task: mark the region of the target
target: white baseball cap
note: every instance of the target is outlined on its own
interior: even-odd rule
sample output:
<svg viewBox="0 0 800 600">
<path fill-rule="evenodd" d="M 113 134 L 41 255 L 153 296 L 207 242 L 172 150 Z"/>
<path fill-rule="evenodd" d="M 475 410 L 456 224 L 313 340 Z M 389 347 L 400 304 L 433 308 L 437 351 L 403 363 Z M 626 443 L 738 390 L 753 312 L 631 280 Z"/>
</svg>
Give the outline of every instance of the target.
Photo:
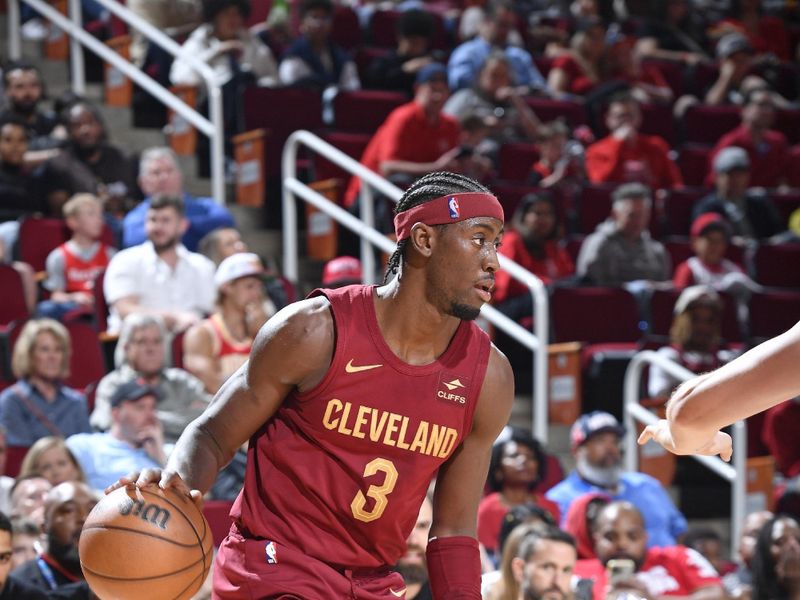
<svg viewBox="0 0 800 600">
<path fill-rule="evenodd" d="M 240 278 L 251 276 L 256 276 L 260 277 L 265 275 L 266 271 L 259 257 L 254 253 L 235 253 L 222 261 L 217 268 L 214 278 L 215 286 L 219 289 L 222 285 Z"/>
</svg>

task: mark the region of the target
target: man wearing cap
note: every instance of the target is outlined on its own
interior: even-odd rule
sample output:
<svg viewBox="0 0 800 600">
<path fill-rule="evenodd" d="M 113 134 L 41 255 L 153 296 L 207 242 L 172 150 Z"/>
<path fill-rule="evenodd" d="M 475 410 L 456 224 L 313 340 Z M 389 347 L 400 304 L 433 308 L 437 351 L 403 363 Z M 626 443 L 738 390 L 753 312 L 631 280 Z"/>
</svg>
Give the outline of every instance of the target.
<svg viewBox="0 0 800 600">
<path fill-rule="evenodd" d="M 102 490 L 127 473 L 144 468 L 159 468 L 165 464 L 167 456 L 163 440 L 163 428 L 157 417 L 156 406 L 161 397 L 157 389 L 138 378 L 118 387 L 111 399 L 111 427 L 108 432 L 75 434 L 67 439 L 66 443 L 85 473 L 87 482 L 93 489 Z"/>
<path fill-rule="evenodd" d="M 222 261 L 217 269 L 214 280 L 218 292 L 217 301 L 217 310 L 208 318 L 190 328 L 184 337 L 184 367 L 203 381 L 208 393 L 215 393 L 227 378 L 248 359 L 254 337 L 267 319 L 267 314 L 264 309 L 264 286 L 262 280 L 266 273 L 260 259 L 255 253 L 235 253 Z"/>
<path fill-rule="evenodd" d="M 361 261 L 355 257 L 347 256 L 340 256 L 328 261 L 323 268 L 322 281 L 323 287 L 332 289 L 362 283 L 362 268 Z"/>
<path fill-rule="evenodd" d="M 772 128 L 776 115 L 776 108 L 772 93 L 767 89 L 759 88 L 747 93 L 742 111 L 742 124 L 719 139 L 711 154 L 711 165 L 715 165 L 716 156 L 725 148 L 735 146 L 744 149 L 748 155 L 751 169 L 751 185 L 760 187 L 773 188 L 787 183 L 790 169 L 789 152 L 789 144 L 784 134 Z M 707 179 L 710 184 L 713 180 L 715 172 L 709 172 Z"/>
<path fill-rule="evenodd" d="M 722 216 L 729 225 L 732 235 L 747 239 L 764 239 L 774 236 L 785 229 L 776 208 L 763 190 L 750 188 L 751 174 L 751 161 L 746 150 L 737 146 L 730 146 L 721 149 L 714 157 L 713 162 L 714 184 L 715 190 L 697 202 L 692 212 L 692 218 L 696 219 L 705 213 L 716 213 Z"/>
<path fill-rule="evenodd" d="M 572 451 L 576 461 L 576 469 L 562 481 L 547 492 L 546 497 L 559 505 L 562 517 L 562 525 L 572 502 L 581 495 L 591 492 L 604 492 L 614 499 L 630 501 L 642 514 L 649 539 L 648 546 L 671 546 L 687 529 L 687 521 L 674 505 L 666 492 L 656 479 L 643 473 L 623 471 L 620 444 L 626 431 L 613 415 L 602 411 L 594 411 L 583 415 L 573 424 L 570 433 Z"/>
<path fill-rule="evenodd" d="M 743 86 L 744 79 L 748 78 L 753 62 L 754 51 L 750 42 L 742 33 L 733 32 L 721 37 L 716 46 L 716 53 L 720 66 L 718 79 L 706 93 L 704 103 L 708 105 L 719 105 L 731 102 L 741 105 L 742 99 L 739 89 Z M 751 76 L 755 80 L 759 80 L 762 85 L 767 85 L 759 78 Z M 749 81 L 747 85 L 752 85 Z"/>
</svg>

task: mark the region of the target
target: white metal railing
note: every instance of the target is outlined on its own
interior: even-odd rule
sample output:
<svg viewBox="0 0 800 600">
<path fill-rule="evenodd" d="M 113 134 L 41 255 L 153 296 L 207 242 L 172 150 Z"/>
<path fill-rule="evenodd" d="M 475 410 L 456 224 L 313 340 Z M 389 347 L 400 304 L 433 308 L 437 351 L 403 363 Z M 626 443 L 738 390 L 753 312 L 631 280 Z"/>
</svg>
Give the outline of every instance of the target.
<svg viewBox="0 0 800 600">
<path fill-rule="evenodd" d="M 626 371 L 624 383 L 624 423 L 627 431 L 625 441 L 625 470 L 637 471 L 638 451 L 635 420 L 647 425 L 657 423 L 658 417 L 639 403 L 640 384 L 644 368 L 649 364 L 655 365 L 681 381 L 685 381 L 697 375 L 682 366 L 653 351 L 645 350 L 634 355 Z M 730 464 L 717 457 L 693 455 L 692 457 L 731 483 L 731 554 L 735 555 L 738 545 L 742 526 L 746 513 L 746 473 L 747 451 L 747 432 L 744 422 L 740 420 L 733 425 L 733 463 Z"/>
<path fill-rule="evenodd" d="M 95 0 L 100 4 L 147 38 L 151 42 L 157 44 L 173 56 L 188 61 L 204 80 L 207 90 L 210 118 L 205 117 L 177 96 L 83 29 L 80 0 L 69 0 L 69 19 L 43 0 L 8 0 L 8 15 L 9 56 L 13 61 L 21 58 L 20 16 L 19 3 L 24 2 L 36 10 L 53 24 L 70 36 L 70 51 L 72 90 L 76 93 L 83 95 L 85 91 L 85 77 L 81 44 L 110 64 L 188 121 L 202 133 L 210 138 L 212 194 L 217 202 L 225 204 L 225 166 L 223 116 L 221 86 L 213 69 L 195 56 L 183 53 L 181 46 L 168 36 L 115 0 Z"/>
<path fill-rule="evenodd" d="M 376 269 L 372 245 L 389 254 L 395 250 L 395 243 L 374 228 L 374 190 L 396 202 L 401 198 L 403 191 L 311 132 L 301 130 L 293 133 L 285 143 L 282 158 L 283 192 L 283 257 L 284 275 L 292 281 L 298 280 L 298 230 L 295 196 L 311 204 L 360 236 L 361 244 L 360 250 L 365 283 L 374 284 Z M 547 376 L 549 319 L 547 293 L 541 280 L 513 261 L 501 255 L 500 264 L 510 275 L 527 286 L 532 296 L 535 313 L 533 334 L 489 305 L 482 307 L 482 314 L 494 325 L 531 350 L 533 354 L 533 374 L 534 378 L 532 428 L 535 436 L 544 444 L 548 440 L 548 380 Z M 360 220 L 297 179 L 296 166 L 298 150 L 302 144 L 360 179 L 361 186 Z"/>
</svg>

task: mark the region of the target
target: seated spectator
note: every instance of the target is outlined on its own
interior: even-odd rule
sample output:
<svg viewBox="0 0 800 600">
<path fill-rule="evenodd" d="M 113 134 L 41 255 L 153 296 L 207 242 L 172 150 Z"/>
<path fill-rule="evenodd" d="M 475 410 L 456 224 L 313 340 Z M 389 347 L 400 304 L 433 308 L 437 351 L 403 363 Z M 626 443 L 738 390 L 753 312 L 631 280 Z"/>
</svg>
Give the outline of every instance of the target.
<svg viewBox="0 0 800 600">
<path fill-rule="evenodd" d="M 76 481 L 85 482 L 85 477 L 78 462 L 65 443 L 63 438 L 52 436 L 41 438 L 28 450 L 22 462 L 19 477 L 42 477 L 48 480 L 53 487 L 68 481 Z"/>
<path fill-rule="evenodd" d="M 671 272 L 670 258 L 662 244 L 652 239 L 647 229 L 650 219 L 652 202 L 650 190 L 642 184 L 625 184 L 614 190 L 611 217 L 597 226 L 596 230 L 585 239 L 577 259 L 577 275 L 587 280 L 591 285 L 604 286 L 614 286 L 636 281 L 661 282 L 669 279 Z"/>
<path fill-rule="evenodd" d="M 645 135 L 639 132 L 642 122 L 642 115 L 638 101 L 628 92 L 621 92 L 611 98 L 606 115 L 606 125 L 611 134 L 588 146 L 586 153 L 586 166 L 589 179 L 594 183 L 609 183 L 639 182 L 656 189 L 669 189 L 683 186 L 682 178 L 677 166 L 669 156 L 669 146 L 666 141 L 657 136 Z"/>
<path fill-rule="evenodd" d="M 210 317 L 191 327 L 183 339 L 185 368 L 203 382 L 208 393 L 215 394 L 224 382 L 247 361 L 256 335 L 269 316 L 264 310 L 264 287 L 261 279 L 267 274 L 258 256 L 251 253 L 237 253 L 224 260 L 217 269 L 214 280 L 217 288 L 217 309 Z"/>
<path fill-rule="evenodd" d="M 577 560 L 575 541 L 569 534 L 555 527 L 551 527 L 530 533 L 521 541 L 518 552 L 511 562 L 511 568 L 520 593 L 514 600 L 526 600 L 559 597 L 565 599 L 573 597 L 573 573 Z"/>
<path fill-rule="evenodd" d="M 539 151 L 539 159 L 532 167 L 529 179 L 530 183 L 542 188 L 551 188 L 568 193 L 577 192 L 586 180 L 585 159 L 585 152 L 582 144 L 576 140 L 570 140 L 570 128 L 561 120 L 556 120 L 549 123 L 545 123 L 538 128 L 536 138 Z"/>
<path fill-rule="evenodd" d="M 139 185 L 145 197 L 143 201 L 125 215 L 123 223 L 123 247 L 126 248 L 140 244 L 146 240 L 145 221 L 152 197 L 162 195 L 182 197 L 188 226 L 181 240 L 184 246 L 191 252 L 198 252 L 198 244 L 204 236 L 218 228 L 229 228 L 235 226 L 233 217 L 223 205 L 209 197 L 196 197 L 184 190 L 183 175 L 178 165 L 177 158 L 173 151 L 166 147 L 152 147 L 142 153 L 139 164 Z"/>
<path fill-rule="evenodd" d="M 176 441 L 186 426 L 204 410 L 212 398 L 205 392 L 202 381 L 182 369 L 167 367 L 167 333 L 161 320 L 155 316 L 144 314 L 137 314 L 127 317 L 124 321 L 115 352 L 115 369 L 102 378 L 97 387 L 94 410 L 89 421 L 95 428 L 104 431 L 111 427 L 111 399 L 119 387 L 134 379 L 140 379 L 157 388 L 160 400 L 157 409 L 158 420 L 163 424 L 165 437 L 168 442 Z"/>
<path fill-rule="evenodd" d="M 180 242 L 188 226 L 181 197 L 157 196 L 152 198 L 145 222 L 147 242 L 118 252 L 109 263 L 104 279 L 104 294 L 110 309 L 109 330 L 118 331 L 122 319 L 131 314 L 140 313 L 160 316 L 172 332 L 184 330 L 212 312 L 215 292 L 213 282 L 214 264 L 202 255 L 187 250 Z"/>
<path fill-rule="evenodd" d="M 9 572 L 15 567 L 14 562 L 15 555 L 14 540 L 14 524 L 4 513 L 0 513 L 0 558 L 0 600 L 44 600 L 49 597 L 43 592 L 24 584 L 9 576 Z"/>
<path fill-rule="evenodd" d="M 619 591 L 627 591 L 638 597 L 658 599 L 677 596 L 699 600 L 722 600 L 726 597 L 718 575 L 711 564 L 696 551 L 685 547 L 672 544 L 653 544 L 645 527 L 641 512 L 631 502 L 613 502 L 602 508 L 595 522 L 593 534 L 597 558 L 578 561 L 574 571 L 579 577 L 593 579 L 594 600 L 601 600 Z M 634 576 L 625 578 L 607 578 L 606 567 L 611 559 L 633 561 Z"/>
<path fill-rule="evenodd" d="M 750 600 L 752 596 L 752 560 L 755 550 L 759 533 L 764 526 L 774 515 L 768 511 L 759 511 L 748 514 L 742 526 L 741 536 L 738 545 L 738 563 L 735 571 L 724 576 L 722 580 L 729 597 L 735 600 Z"/>
<path fill-rule="evenodd" d="M 409 96 L 413 95 L 416 74 L 423 67 L 438 60 L 441 53 L 432 51 L 430 46 L 435 24 L 433 18 L 428 12 L 418 9 L 410 9 L 402 12 L 396 24 L 397 47 L 387 54 L 372 61 L 365 75 L 365 87 L 385 90 L 406 92 Z"/>
<path fill-rule="evenodd" d="M 424 498 L 413 529 L 408 537 L 405 554 L 399 560 L 393 569 L 402 575 L 406 585 L 405 599 L 410 600 L 432 600 L 432 594 L 428 580 L 428 575 L 426 559 L 426 552 L 432 520 L 433 504 L 430 495 Z"/>
<path fill-rule="evenodd" d="M 14 221 L 26 217 L 35 215 L 40 216 L 47 213 L 48 209 L 36 192 L 34 175 L 24 161 L 29 145 L 29 139 L 23 120 L 13 115 L 0 116 L 0 222 Z M 9 248 L 16 240 L 16 230 L 14 230 L 14 237 L 10 239 L 2 238 Z"/>
<path fill-rule="evenodd" d="M 784 515 L 777 515 L 765 524 L 758 535 L 751 563 L 752 567 L 753 587 L 752 600 L 789 600 L 795 597 L 800 587 L 800 526 L 794 518 Z"/>
<path fill-rule="evenodd" d="M 700 553 L 715 569 L 722 578 L 736 569 L 736 565 L 730 561 L 724 559 L 724 554 L 723 543 L 720 534 L 713 529 L 704 527 L 690 528 L 685 537 L 684 545 Z"/>
<path fill-rule="evenodd" d="M 766 82 L 761 78 L 751 74 L 755 63 L 754 56 L 754 49 L 746 37 L 738 33 L 729 33 L 720 39 L 716 47 L 716 54 L 719 64 L 719 76 L 705 94 L 703 102 L 708 105 L 736 104 L 741 105 L 748 90 L 755 86 L 766 86 Z"/>
<path fill-rule="evenodd" d="M 759 53 L 769 54 L 783 61 L 788 61 L 793 59 L 790 36 L 786 26 L 780 18 L 764 14 L 762 2 L 751 0 L 729 3 L 730 9 L 726 18 L 714 24 L 710 32 L 711 36 L 718 38 L 723 35 L 720 41 L 733 32 L 746 38 L 751 46 Z"/>
<path fill-rule="evenodd" d="M 62 381 L 69 371 L 71 348 L 69 334 L 61 323 L 48 319 L 29 320 L 22 329 L 13 350 L 12 361 L 12 370 L 18 381 L 0 394 L 0 423 L 5 427 L 8 444 L 14 446 L 30 446 L 40 438 L 52 435 L 64 437 L 77 433 L 90 431 L 86 397 L 81 393 L 64 385 Z"/>
<path fill-rule="evenodd" d="M 800 421 L 800 397 L 796 397 L 790 400 L 777 405 L 767 410 L 761 432 L 762 441 L 769 451 L 770 455 L 775 459 L 775 467 L 778 472 L 788 478 L 800 475 L 800 446 L 797 442 L 797 426 Z"/>
<path fill-rule="evenodd" d="M 165 466 L 167 457 L 164 441 L 163 428 L 156 411 L 157 405 L 161 398 L 157 388 L 137 378 L 118 387 L 110 398 L 111 414 L 111 426 L 108 432 L 78 434 L 67 438 L 66 443 L 85 473 L 89 486 L 95 490 L 103 490 L 123 476 L 147 468 L 161 469 Z"/>
<path fill-rule="evenodd" d="M 637 51 L 644 58 L 662 59 L 680 63 L 686 66 L 691 67 L 709 59 L 706 49 L 706 40 L 703 23 L 698 11 L 692 10 L 689 0 L 668 0 L 665 2 L 649 3 L 646 17 L 640 20 L 635 36 L 638 40 Z"/>
<path fill-rule="evenodd" d="M 751 174 L 755 174 L 750 158 L 744 149 L 736 146 L 728 146 L 720 150 L 713 159 L 714 185 L 715 190 L 697 202 L 691 211 L 694 220 L 704 213 L 715 212 L 723 216 L 729 224 L 733 235 L 744 240 L 762 240 L 776 235 L 785 230 L 785 226 L 782 222 L 776 208 L 762 190 L 750 188 Z"/>
<path fill-rule="evenodd" d="M 78 550 L 78 540 L 83 523 L 97 502 L 97 495 L 83 482 L 65 482 L 51 489 L 46 496 L 44 532 L 47 539 L 47 550 L 34 560 L 28 561 L 11 573 L 10 579 L 29 585 L 48 594 L 53 594 L 54 590 L 59 590 L 58 597 L 89 600 L 90 593 L 82 572 Z"/>
<path fill-rule="evenodd" d="M 499 555 L 498 540 L 504 516 L 514 506 L 530 503 L 543 507 L 551 514 L 556 523 L 560 518 L 558 506 L 533 491 L 536 486 L 546 476 L 547 457 L 541 446 L 530 433 L 522 430 L 512 430 L 509 436 L 494 442 L 487 480 L 487 485 L 490 491 L 481 501 L 478 510 L 478 523 L 477 538 L 490 556 Z"/>
<path fill-rule="evenodd" d="M 555 96 L 585 96 L 605 80 L 608 75 L 607 54 L 605 36 L 605 26 L 599 18 L 591 18 L 582 21 L 570 41 L 570 49 L 555 57 L 547 79 L 548 87 Z"/>
<path fill-rule="evenodd" d="M 686 531 L 687 523 L 659 482 L 651 476 L 637 472 L 627 472 L 623 470 L 620 444 L 626 430 L 611 414 L 599 411 L 582 415 L 573 425 L 570 432 L 572 452 L 576 460 L 575 470 L 563 481 L 546 492 L 546 498 L 557 503 L 561 514 L 563 526 L 571 504 L 584 494 L 591 492 L 605 493 L 614 500 L 626 500 L 632 502 L 642 513 L 647 531 L 649 546 L 670 546 L 676 544 L 676 539 Z M 600 555 L 595 535 L 595 551 Z"/>
<path fill-rule="evenodd" d="M 340 256 L 326 262 L 323 269 L 322 282 L 322 287 L 333 289 L 362 283 L 362 268 L 361 261 L 356 258 L 348 256 Z"/>
<path fill-rule="evenodd" d="M 220 227 L 206 234 L 199 242 L 197 251 L 205 256 L 209 259 L 217 266 L 226 258 L 235 253 L 249 251 L 246 244 L 242 239 L 241 234 L 235 227 Z"/>
<path fill-rule="evenodd" d="M 76 311 L 90 313 L 94 306 L 94 283 L 98 275 L 105 270 L 116 250 L 99 240 L 104 226 L 102 204 L 98 198 L 90 194 L 76 194 L 64 205 L 63 212 L 66 223 L 72 233 L 71 239 L 49 252 L 46 262 L 47 278 L 42 284 L 50 293 L 50 299 L 38 303 L 37 316 L 61 320 L 69 313 Z"/>
<path fill-rule="evenodd" d="M 496 51 L 489 55 L 481 67 L 474 85 L 455 92 L 448 100 L 442 111 L 460 120 L 469 115 L 479 115 L 490 130 L 489 136 L 498 147 L 506 142 L 520 140 L 534 141 L 540 122 L 523 97 L 524 91 L 516 87 L 511 73 L 510 64 L 504 53 Z"/>
<path fill-rule="evenodd" d="M 306 86 L 322 90 L 331 86 L 346 90 L 360 89 L 361 85 L 355 64 L 345 50 L 330 40 L 334 7 L 332 0 L 304 0 L 300 5 L 300 37 L 295 40 L 284 53 L 279 68 L 279 75 L 281 83 L 288 86 Z"/>
<path fill-rule="evenodd" d="M 43 552 L 43 545 L 45 541 L 43 538 L 41 525 L 37 524 L 30 520 L 22 518 L 16 518 L 11 520 L 12 530 L 12 536 L 11 543 L 12 547 L 11 568 L 13 570 L 30 560 L 34 559 Z"/>
<path fill-rule="evenodd" d="M 548 523 L 539 521 L 520 522 L 508 532 L 502 546 L 501 556 L 498 569 L 494 571 L 483 572 L 481 583 L 482 598 L 486 600 L 519 600 L 519 583 L 515 578 L 512 566 L 512 561 L 517 556 L 520 545 L 527 537 L 552 525 Z M 507 517 L 518 509 L 522 508 L 524 504 L 508 513 Z"/>
<path fill-rule="evenodd" d="M 574 537 L 576 541 L 576 547 L 579 559 L 591 559 L 596 558 L 592 533 L 594 522 L 601 508 L 611 501 L 608 495 L 602 493 L 590 492 L 575 499 L 570 506 L 565 519 L 564 530 Z"/>
<path fill-rule="evenodd" d="M 41 529 L 44 523 L 44 508 L 46 495 L 52 487 L 49 481 L 42 477 L 36 475 L 27 477 L 18 476 L 11 490 L 11 501 L 10 518 L 24 518 L 33 522 Z"/>
<path fill-rule="evenodd" d="M 11 491 L 15 483 L 15 479 L 4 474 L 0 476 L 0 512 L 7 515 L 11 514 Z M 0 425 L 0 473 L 5 473 L 7 461 L 8 451 L 6 439 L 6 433 Z"/>
<path fill-rule="evenodd" d="M 547 83 L 535 65 L 531 56 L 525 49 L 507 44 L 510 33 L 516 30 L 517 19 L 513 3 L 503 0 L 486 5 L 483 12 L 478 36 L 457 46 L 453 51 L 448 62 L 448 79 L 451 90 L 455 91 L 472 86 L 476 81 L 479 70 L 493 50 L 499 50 L 506 54 L 511 70 L 512 78 L 516 85 L 527 87 L 530 91 L 547 92 Z"/>
<path fill-rule="evenodd" d="M 670 345 L 658 349 L 658 354 L 698 374 L 716 369 L 734 358 L 736 353 L 721 347 L 721 325 L 723 310 L 722 300 L 714 289 L 704 285 L 696 285 L 685 288 L 676 302 L 674 309 L 674 317 L 670 331 Z M 648 394 L 655 398 L 662 397 L 666 399 L 681 381 L 662 369 L 654 364 L 650 366 L 648 382 Z"/>
<path fill-rule="evenodd" d="M 521 201 L 511 220 L 511 225 L 505 234 L 499 253 L 511 259 L 541 279 L 547 285 L 575 274 L 575 267 L 569 255 L 559 240 L 560 231 L 553 198 L 548 192 L 527 194 Z M 531 315 L 533 310 L 532 301 L 527 286 L 512 278 L 506 271 L 501 269 L 495 275 L 495 286 L 492 292 L 493 301 L 502 312 L 514 320 L 518 320 Z"/>
<path fill-rule="evenodd" d="M 41 194 L 48 203 L 51 214 L 60 215 L 64 203 L 72 196 L 78 193 L 91 193 L 101 198 L 106 212 L 116 220 L 121 219 L 125 212 L 133 206 L 138 192 L 135 181 L 133 164 L 128 156 L 120 148 L 108 142 L 108 131 L 98 109 L 84 100 L 77 100 L 65 110 L 64 117 L 68 135 L 66 146 L 58 155 L 44 164 L 44 170 L 41 176 Z"/>
<path fill-rule="evenodd" d="M 646 104 L 671 104 L 674 98 L 674 93 L 666 79 L 657 66 L 644 61 L 642 56 L 637 47 L 636 40 L 632 38 L 622 38 L 609 49 L 609 68 L 611 77 L 615 80 L 624 82 L 630 86 L 631 95 L 640 102 Z"/>
<path fill-rule="evenodd" d="M 716 156 L 725 148 L 733 146 L 742 148 L 747 152 L 751 169 L 751 185 L 760 187 L 773 188 L 788 183 L 791 166 L 789 159 L 789 144 L 784 134 L 772 128 L 775 122 L 776 112 L 775 102 L 770 91 L 763 89 L 752 90 L 746 97 L 742 111 L 742 124 L 719 139 L 711 154 L 711 165 L 715 165 Z M 710 183 L 713 179 L 714 173 L 712 170 L 707 178 Z"/>
<path fill-rule="evenodd" d="M 131 11 L 153 26 L 171 36 L 188 33 L 201 23 L 202 4 L 200 0 L 129 0 L 126 4 Z M 130 52 L 131 61 L 138 67 L 143 67 L 149 44 L 148 39 L 135 28 L 130 28 L 131 39 Z"/>
</svg>

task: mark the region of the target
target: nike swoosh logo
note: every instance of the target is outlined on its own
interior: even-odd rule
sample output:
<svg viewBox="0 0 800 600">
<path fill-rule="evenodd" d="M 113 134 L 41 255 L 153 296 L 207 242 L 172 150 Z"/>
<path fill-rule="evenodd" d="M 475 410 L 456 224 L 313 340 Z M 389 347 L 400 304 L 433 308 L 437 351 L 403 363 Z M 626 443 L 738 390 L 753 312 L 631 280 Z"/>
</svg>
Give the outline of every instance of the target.
<svg viewBox="0 0 800 600">
<path fill-rule="evenodd" d="M 346 365 L 345 369 L 347 373 L 356 373 L 373 369 L 378 368 L 383 366 L 382 364 L 378 364 L 358 366 L 353 365 L 353 360 L 351 359 Z"/>
<path fill-rule="evenodd" d="M 395 596 L 396 597 L 401 598 L 405 595 L 407 588 L 402 588 L 401 590 L 397 591 L 393 589 L 390 588 L 389 590 L 391 594 Z"/>
</svg>

